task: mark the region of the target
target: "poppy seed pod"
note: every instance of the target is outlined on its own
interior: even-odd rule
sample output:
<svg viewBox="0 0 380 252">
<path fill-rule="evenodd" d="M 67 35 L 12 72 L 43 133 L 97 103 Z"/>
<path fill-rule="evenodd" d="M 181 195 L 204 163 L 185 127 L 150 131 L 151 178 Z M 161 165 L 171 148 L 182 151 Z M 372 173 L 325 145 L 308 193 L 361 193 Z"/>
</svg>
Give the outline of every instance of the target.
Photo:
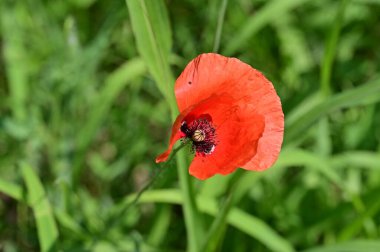
<svg viewBox="0 0 380 252">
<path fill-rule="evenodd" d="M 166 161 L 176 141 L 182 138 L 187 138 L 192 141 L 195 156 L 189 167 L 190 174 L 200 179 L 206 179 L 216 174 L 226 175 L 240 167 L 247 170 L 261 171 L 270 167 L 277 159 L 282 145 L 284 126 L 284 117 L 280 101 L 272 84 L 261 73 L 245 63 L 235 58 L 230 58 L 214 53 L 200 54 L 188 64 L 175 83 L 175 94 L 180 113 L 173 125 L 168 149 L 156 158 L 156 162 Z"/>
</svg>

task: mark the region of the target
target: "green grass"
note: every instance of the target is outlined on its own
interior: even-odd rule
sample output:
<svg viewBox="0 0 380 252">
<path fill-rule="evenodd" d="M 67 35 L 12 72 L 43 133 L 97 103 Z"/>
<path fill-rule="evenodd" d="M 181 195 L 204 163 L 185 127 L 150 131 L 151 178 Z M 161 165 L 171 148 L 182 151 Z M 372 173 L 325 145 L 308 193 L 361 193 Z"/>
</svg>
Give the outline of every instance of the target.
<svg viewBox="0 0 380 252">
<path fill-rule="evenodd" d="M 379 251 L 380 241 L 380 205 L 378 199 L 380 191 L 380 40 L 379 25 L 380 1 L 372 0 L 313 1 L 301 0 L 175 1 L 145 0 L 107 1 L 85 0 L 60 1 L 32 0 L 19 1 L 3 0 L 0 4 L 0 170 L 0 251 L 11 251 L 246 251 Z M 272 168 L 260 173 L 242 171 L 226 176 L 217 176 L 205 181 L 198 181 L 189 176 L 187 170 L 190 156 L 185 148 L 179 152 L 175 161 L 163 166 L 154 163 L 155 156 L 165 150 L 171 125 L 177 113 L 173 87 L 174 81 L 189 61 L 199 54 L 213 51 L 239 58 L 261 71 L 272 81 L 281 99 L 285 115 L 285 139 L 280 158 Z M 152 187 L 143 193 L 137 202 L 133 202 L 135 196 L 156 174 L 161 171 Z"/>
</svg>

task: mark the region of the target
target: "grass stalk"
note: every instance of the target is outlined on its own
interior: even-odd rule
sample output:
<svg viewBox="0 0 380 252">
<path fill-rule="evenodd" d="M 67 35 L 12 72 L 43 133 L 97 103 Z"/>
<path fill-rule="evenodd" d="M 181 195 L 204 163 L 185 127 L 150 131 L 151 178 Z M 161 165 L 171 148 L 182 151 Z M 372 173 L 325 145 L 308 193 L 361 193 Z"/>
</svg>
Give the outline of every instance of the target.
<svg viewBox="0 0 380 252">
<path fill-rule="evenodd" d="M 223 0 L 220 8 L 218 17 L 217 26 L 214 43 L 213 50 L 213 52 L 218 52 L 219 50 L 221 37 L 224 20 L 226 9 L 228 2 L 228 0 Z"/>
<path fill-rule="evenodd" d="M 179 111 L 178 110 L 173 88 L 174 79 L 171 72 L 169 61 L 170 50 L 172 46 L 171 37 L 171 30 L 165 4 L 161 1 L 144 0 L 134 1 L 126 0 L 134 33 L 139 51 L 155 81 L 157 86 L 165 98 L 171 111 L 172 119 L 174 121 Z M 180 187 L 183 194 L 184 201 L 183 208 L 188 241 L 188 251 L 193 252 L 199 251 L 198 246 L 202 232 L 200 230 L 201 228 L 199 216 L 195 200 L 195 193 L 187 169 L 184 152 L 180 151 L 177 155 L 177 166 L 178 170 Z"/>
<path fill-rule="evenodd" d="M 182 204 L 187 234 L 187 251 L 192 252 L 198 252 L 200 248 L 201 239 L 203 235 L 203 226 L 201 218 L 195 199 L 196 197 L 193 185 L 192 180 L 188 173 L 188 167 L 186 163 L 186 157 L 183 149 L 176 154 L 176 161 L 179 179 L 180 187 L 183 199 L 183 206 Z M 171 106 L 172 115 L 172 119 L 174 122 L 178 110 L 176 106 L 175 107 Z"/>
<path fill-rule="evenodd" d="M 334 24 L 331 30 L 328 38 L 326 42 L 326 47 L 322 64 L 321 71 L 321 92 L 323 96 L 329 96 L 331 93 L 331 75 L 334 58 L 336 54 L 336 50 L 344 18 L 344 15 L 348 0 L 341 0 L 339 6 Z"/>
<path fill-rule="evenodd" d="M 226 195 L 220 208 L 220 210 L 213 222 L 205 240 L 204 241 L 203 246 L 201 251 L 206 252 L 210 252 L 217 251 L 218 246 L 221 246 L 221 242 L 226 230 L 227 224 L 227 218 L 230 211 L 236 202 L 237 194 L 235 194 L 236 188 L 239 184 L 245 172 L 239 169 L 232 175 L 231 181 L 229 183 Z"/>
</svg>

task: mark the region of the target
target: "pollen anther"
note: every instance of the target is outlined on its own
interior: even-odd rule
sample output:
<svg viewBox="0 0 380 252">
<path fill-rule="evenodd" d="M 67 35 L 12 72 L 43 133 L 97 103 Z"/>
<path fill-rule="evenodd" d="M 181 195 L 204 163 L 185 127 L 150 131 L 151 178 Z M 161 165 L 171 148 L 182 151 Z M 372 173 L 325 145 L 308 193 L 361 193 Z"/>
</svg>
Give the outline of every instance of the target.
<svg viewBox="0 0 380 252">
<path fill-rule="evenodd" d="M 198 155 L 204 156 L 212 153 L 214 150 L 217 143 L 215 129 L 209 119 L 208 120 L 206 115 L 198 119 L 190 121 L 190 123 L 184 121 L 181 123 L 180 130 L 186 138 L 190 139 L 192 142 L 193 151 Z"/>
<path fill-rule="evenodd" d="M 198 130 L 195 130 L 192 136 L 192 140 L 196 142 L 200 142 L 204 141 L 206 137 L 205 133 L 201 130 L 197 129 Z"/>
</svg>

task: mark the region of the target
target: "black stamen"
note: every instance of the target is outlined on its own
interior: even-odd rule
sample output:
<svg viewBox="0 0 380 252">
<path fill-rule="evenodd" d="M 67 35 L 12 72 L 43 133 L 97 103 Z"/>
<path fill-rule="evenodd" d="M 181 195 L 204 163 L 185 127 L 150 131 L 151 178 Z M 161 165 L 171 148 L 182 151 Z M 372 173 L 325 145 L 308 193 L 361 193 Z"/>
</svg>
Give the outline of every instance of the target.
<svg viewBox="0 0 380 252">
<path fill-rule="evenodd" d="M 188 124 L 186 121 L 182 122 L 180 130 L 185 134 L 187 139 L 191 140 L 193 145 L 193 149 L 197 154 L 202 155 L 210 154 L 214 151 L 216 144 L 216 138 L 215 129 L 209 120 L 205 119 L 208 117 L 204 117 L 199 119 L 195 120 Z M 201 139 L 199 136 L 200 132 L 202 134 Z"/>
</svg>

